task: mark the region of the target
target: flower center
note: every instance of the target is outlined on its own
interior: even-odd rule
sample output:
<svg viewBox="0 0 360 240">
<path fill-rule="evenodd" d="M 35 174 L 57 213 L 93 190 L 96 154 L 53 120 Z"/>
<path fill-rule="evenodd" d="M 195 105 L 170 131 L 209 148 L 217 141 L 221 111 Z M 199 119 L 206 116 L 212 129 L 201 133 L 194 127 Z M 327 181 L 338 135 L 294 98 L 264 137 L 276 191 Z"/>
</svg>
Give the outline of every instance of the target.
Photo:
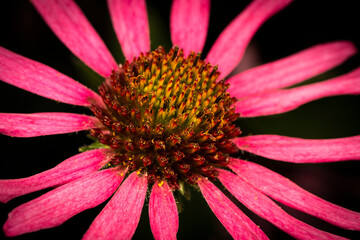
<svg viewBox="0 0 360 240">
<path fill-rule="evenodd" d="M 174 189 L 178 189 L 181 182 L 185 181 L 191 184 L 195 184 L 199 175 L 215 180 L 218 174 L 215 167 L 225 167 L 228 162 L 228 155 L 237 151 L 230 139 L 238 136 L 241 132 L 233 123 L 238 117 L 233 106 L 236 101 L 226 91 L 228 87 L 224 80 L 217 81 L 219 74 L 217 68 L 200 59 L 200 54 L 190 53 L 187 57 L 176 47 L 165 53 L 164 48 L 160 47 L 154 51 L 142 54 L 130 63 L 127 61 L 112 73 L 110 77 L 105 80 L 99 88 L 99 92 L 107 108 L 92 105 L 91 110 L 104 126 L 91 130 L 91 135 L 95 137 L 103 144 L 110 146 L 116 154 L 110 161 L 109 165 L 126 167 L 131 171 L 137 171 L 147 176 L 149 182 L 160 181 L 166 181 Z"/>
</svg>

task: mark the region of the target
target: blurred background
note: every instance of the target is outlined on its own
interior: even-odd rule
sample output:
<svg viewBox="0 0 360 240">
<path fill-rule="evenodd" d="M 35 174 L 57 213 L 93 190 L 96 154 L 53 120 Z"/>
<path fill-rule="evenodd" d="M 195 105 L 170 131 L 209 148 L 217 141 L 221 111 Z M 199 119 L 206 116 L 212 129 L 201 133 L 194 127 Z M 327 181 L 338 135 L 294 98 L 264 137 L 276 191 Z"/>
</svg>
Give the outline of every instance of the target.
<svg viewBox="0 0 360 240">
<path fill-rule="evenodd" d="M 295 2 L 266 22 L 255 35 L 242 62 L 235 71 L 239 72 L 253 66 L 279 59 L 319 43 L 340 40 L 350 40 L 360 49 L 360 36 L 358 27 L 360 20 L 356 1 L 349 0 L 335 1 L 319 1 L 303 0 Z M 0 45 L 17 53 L 48 65 L 94 89 L 101 83 L 102 79 L 79 61 L 55 36 L 40 17 L 28 0 L 0 1 Z M 339 96 L 319 100 L 305 105 L 293 111 L 280 115 L 256 118 L 242 119 L 237 122 L 245 134 L 279 134 L 289 136 L 314 139 L 346 137 L 360 134 L 360 96 Z M 293 164 L 245 155 L 243 158 L 259 163 L 289 178 L 307 190 L 329 201 L 356 211 L 360 211 L 360 163 L 355 161 L 323 164 Z M 79 133 L 23 139 L 0 136 L 1 145 L 0 178 L 5 179 L 26 177 L 53 167 L 62 161 L 78 153 L 78 148 L 91 142 L 84 131 Z M 191 202 L 183 199 L 183 210 L 180 214 L 180 223 L 178 239 L 232 239 L 211 211 L 198 191 L 192 190 Z M 37 112 L 62 112 L 89 113 L 86 109 L 55 102 L 0 82 L 0 112 L 26 113 Z M 78 0 L 77 2 L 113 54 L 118 63 L 122 63 L 124 59 L 110 21 L 106 1 L 94 1 Z M 80 239 L 106 203 L 77 215 L 58 227 L 16 237 L 11 239 Z M 203 56 L 207 53 L 217 37 L 230 21 L 236 17 L 251 1 L 242 1 L 235 4 L 231 1 L 213 1 L 211 5 L 210 25 Z M 161 44 L 167 50 L 171 48 L 169 24 L 170 1 L 147 1 L 149 15 L 152 50 Z M 290 208 L 281 206 L 294 216 L 318 228 L 352 239 L 360 239 L 360 233 L 344 230 Z M 238 202 L 234 201 L 272 239 L 291 239 L 291 237 L 249 211 Z M 4 223 L 9 212 L 17 206 L 35 198 L 49 190 L 44 190 L 17 198 L 6 204 L 0 204 L 0 226 Z M 360 53 L 342 65 L 307 82 L 319 81 L 348 72 L 360 65 Z M 133 239 L 152 239 L 147 210 L 146 202 L 139 225 Z M 0 239 L 6 239 L 1 231 Z"/>
</svg>

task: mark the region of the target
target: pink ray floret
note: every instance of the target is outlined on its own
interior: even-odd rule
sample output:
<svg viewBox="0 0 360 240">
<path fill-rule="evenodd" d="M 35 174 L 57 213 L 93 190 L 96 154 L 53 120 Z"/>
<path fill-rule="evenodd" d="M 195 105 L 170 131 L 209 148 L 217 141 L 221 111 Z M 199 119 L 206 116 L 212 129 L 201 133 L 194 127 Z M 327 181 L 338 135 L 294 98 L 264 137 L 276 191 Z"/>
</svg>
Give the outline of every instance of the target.
<svg viewBox="0 0 360 240">
<path fill-rule="evenodd" d="M 149 216 L 150 224 L 153 235 L 156 240 L 175 240 L 179 225 L 177 206 L 173 194 L 166 181 L 162 182 L 155 182 L 152 189 L 149 202 Z"/>
<path fill-rule="evenodd" d="M 237 103 L 236 107 L 236 111 L 240 113 L 242 117 L 255 117 L 283 113 L 294 109 L 308 102 L 322 98 L 339 95 L 355 95 L 360 94 L 360 68 L 359 68 L 350 73 L 333 79 L 290 89 L 283 89 L 274 91 L 270 91 L 266 93 L 251 96 Z"/>
<path fill-rule="evenodd" d="M 111 18 L 114 29 L 123 51 L 125 58 L 132 62 L 133 57 L 139 56 L 142 51 L 144 53 L 150 50 L 150 41 L 149 26 L 147 17 L 147 13 L 146 4 L 145 0 L 108 0 L 108 4 Z"/>
<path fill-rule="evenodd" d="M 216 216 L 228 231 L 234 239 L 268 239 L 268 237 L 263 233 L 261 229 L 257 226 L 220 191 L 215 185 L 205 178 L 203 178 L 198 181 L 198 185 L 204 197 L 212 210 Z"/>
<path fill-rule="evenodd" d="M 0 79 L 5 82 L 41 96 L 65 103 L 83 106 L 89 106 L 93 103 L 97 103 L 101 104 L 102 100 L 97 94 L 83 85 L 67 76 L 41 63 L 29 59 L 19 55 L 1 47 L 0 48 Z"/>
<path fill-rule="evenodd" d="M 349 160 L 356 160 L 360 159 L 360 136 L 332 139 L 305 139 L 290 137 L 275 135 L 256 135 L 252 136 L 243 137 L 232 139 L 239 149 L 243 150 L 271 159 L 297 163 L 314 163 L 329 162 Z"/>
<path fill-rule="evenodd" d="M 252 211 L 258 215 L 272 223 L 280 229 L 286 232 L 297 239 L 345 239 L 327 232 L 322 231 L 302 222 L 302 221 L 296 219 L 288 214 L 279 206 L 269 198 L 236 175 L 224 170 L 219 169 L 219 179 L 226 188 L 242 203 Z"/>
<path fill-rule="evenodd" d="M 95 71 L 104 77 L 108 77 L 113 69 L 116 69 L 117 65 L 111 54 L 100 37 L 80 9 L 73 0 L 30 0 L 48 25 L 61 41 L 78 57 L 86 64 Z"/>
<path fill-rule="evenodd" d="M 131 239 L 135 231 L 139 221 L 147 189 L 147 177 L 141 177 L 134 171 L 130 176 L 128 176 L 105 207 L 95 219 L 86 233 L 83 238 L 84 240 L 91 239 L 101 239 L 105 240 L 122 239 Z"/>
<path fill-rule="evenodd" d="M 260 165 L 250 162 L 232 158 L 229 167 L 244 180 L 260 191 L 274 199 L 284 204 L 324 220 L 330 223 L 343 228 L 360 231 L 360 213 L 349 210 L 326 201 L 306 191 L 288 179 Z"/>
<path fill-rule="evenodd" d="M 54 113 L 38 113 L 26 114 L 4 113 L 0 113 L 0 133 L 6 135 L 16 137 L 33 137 L 38 136 L 59 134 L 75 132 L 95 128 L 99 126 L 99 122 L 97 118 L 85 115 L 69 113 Z"/>
<path fill-rule="evenodd" d="M 196 1 L 188 0 L 174 0 L 172 4 L 170 16 L 171 39 L 172 39 L 173 46 L 178 46 L 184 50 L 184 54 L 187 55 L 192 51 L 197 52 L 201 52 L 205 44 L 209 21 L 210 11 L 210 0 L 200 0 Z"/>
<path fill-rule="evenodd" d="M 76 155 L 64 161 L 53 168 L 38 174 L 29 177 L 17 179 L 12 179 L 0 180 L 0 202 L 6 203 L 8 201 L 16 197 L 43 189 L 61 185 L 69 182 L 96 171 L 106 164 L 111 156 L 111 149 L 97 149 L 95 150 L 88 151 Z"/>
<path fill-rule="evenodd" d="M 39 197 L 16 208 L 9 213 L 8 219 L 3 227 L 4 231 L 7 236 L 14 236 L 43 229 L 54 227 L 59 225 L 75 215 L 87 209 L 92 208 L 100 204 L 110 197 L 119 185 L 122 179 L 113 169 L 109 169 L 92 173 L 81 178 L 59 187 Z"/>
<path fill-rule="evenodd" d="M 228 92 L 240 99 L 254 94 L 258 94 L 269 90 L 282 88 L 290 86 L 308 79 L 324 72 L 342 63 L 350 57 L 354 55 L 357 51 L 353 43 L 346 41 L 338 41 L 317 45 L 282 59 L 255 67 L 238 74 L 228 79 L 229 85 Z"/>
<path fill-rule="evenodd" d="M 238 64 L 242 58 L 246 48 L 252 37 L 258 29 L 266 20 L 289 4 L 292 0 L 255 0 L 242 12 L 225 28 L 212 47 L 206 58 L 209 62 L 218 64 L 222 77 L 226 77 Z"/>
</svg>

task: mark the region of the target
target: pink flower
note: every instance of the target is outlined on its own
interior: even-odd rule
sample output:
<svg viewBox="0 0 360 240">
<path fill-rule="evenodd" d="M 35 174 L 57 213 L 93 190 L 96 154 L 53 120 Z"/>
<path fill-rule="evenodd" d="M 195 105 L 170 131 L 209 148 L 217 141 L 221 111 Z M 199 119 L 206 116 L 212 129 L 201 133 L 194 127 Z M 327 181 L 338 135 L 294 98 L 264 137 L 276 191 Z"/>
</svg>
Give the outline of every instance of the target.
<svg viewBox="0 0 360 240">
<path fill-rule="evenodd" d="M 355 54 L 356 50 L 351 42 L 339 41 L 317 45 L 277 61 L 271 62 L 228 77 L 240 61 L 249 42 L 262 23 L 289 4 L 292 0 L 255 0 L 224 29 L 203 61 L 194 52 L 202 52 L 207 34 L 210 6 L 210 1 L 173 0 L 170 17 L 171 38 L 174 46 L 167 54 L 161 47 L 151 53 L 147 13 L 144 0 L 108 0 L 111 19 L 124 54 L 128 61 L 118 66 L 105 45 L 77 5 L 71 0 L 31 0 L 34 6 L 60 40 L 82 61 L 105 79 L 98 94 L 67 76 L 47 66 L 0 47 L 0 80 L 41 96 L 65 103 L 89 108 L 94 116 L 70 113 L 36 113 L 30 114 L 0 113 L 0 133 L 14 137 L 32 137 L 88 130 L 97 140 L 88 150 L 69 158 L 50 170 L 25 178 L 10 180 L 0 180 L 0 201 L 4 203 L 16 197 L 51 187 L 56 188 L 31 201 L 21 205 L 10 212 L 3 228 L 8 237 L 58 226 L 76 214 L 110 200 L 93 222 L 83 238 L 88 239 L 130 239 L 136 230 L 148 190 L 149 219 L 154 239 L 176 239 L 179 223 L 177 206 L 173 193 L 180 193 L 189 185 L 199 189 L 212 210 L 234 239 L 267 239 L 265 233 L 240 210 L 213 182 L 219 181 L 232 195 L 253 212 L 297 239 L 336 239 L 340 237 L 313 227 L 293 217 L 280 208 L 273 200 L 321 219 L 341 228 L 360 231 L 360 213 L 346 209 L 326 201 L 308 192 L 286 178 L 256 163 L 239 159 L 244 151 L 266 158 L 294 163 L 321 163 L 360 159 L 360 136 L 323 140 L 311 140 L 275 135 L 239 136 L 241 132 L 233 123 L 239 117 L 257 117 L 287 112 L 316 99 L 331 96 L 360 93 L 360 68 L 332 79 L 299 87 L 287 88 L 337 66 Z"/>
</svg>

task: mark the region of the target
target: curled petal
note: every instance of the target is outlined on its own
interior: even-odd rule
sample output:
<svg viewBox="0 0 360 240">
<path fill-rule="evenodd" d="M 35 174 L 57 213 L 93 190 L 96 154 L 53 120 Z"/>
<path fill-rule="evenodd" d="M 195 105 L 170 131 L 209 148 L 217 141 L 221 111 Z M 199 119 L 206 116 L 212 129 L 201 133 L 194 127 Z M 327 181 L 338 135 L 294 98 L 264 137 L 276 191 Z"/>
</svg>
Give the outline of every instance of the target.
<svg viewBox="0 0 360 240">
<path fill-rule="evenodd" d="M 219 173 L 219 179 L 222 183 L 241 203 L 261 217 L 267 220 L 285 232 L 297 239 L 342 239 L 341 237 L 322 231 L 302 222 L 302 221 L 296 219 L 288 214 L 269 198 L 236 175 L 222 169 L 218 169 Z"/>
<path fill-rule="evenodd" d="M 26 178 L 16 179 L 0 180 L 0 202 L 4 203 L 16 197 L 50 187 L 61 185 L 79 178 L 90 173 L 97 171 L 103 166 L 104 166 L 111 154 L 111 150 L 107 149 L 97 149 L 78 154 L 64 161 L 53 168 L 38 174 Z"/>
<path fill-rule="evenodd" d="M 159 182 L 154 183 L 151 193 L 150 197 L 149 206 L 149 216 L 151 229 L 155 239 L 158 240 L 167 240 L 176 239 L 176 235 L 179 226 L 177 206 L 172 192 L 165 180 L 164 182 L 159 183 Z"/>
<path fill-rule="evenodd" d="M 210 0 L 200 0 L 196 1 L 186 0 L 174 0 L 171 9 L 170 20 L 171 38 L 174 46 L 178 46 L 184 50 L 185 55 L 189 54 L 191 50 L 192 51 L 197 52 L 201 52 L 204 46 L 206 38 L 208 28 L 210 11 Z"/>
<path fill-rule="evenodd" d="M 95 71 L 104 77 L 110 76 L 112 70 L 117 68 L 117 65 L 104 43 L 83 13 L 73 0 L 30 0 L 48 25 L 57 36 L 74 54 Z"/>
<path fill-rule="evenodd" d="M 1 47 L 0 48 L 0 79 L 7 83 L 44 97 L 52 99 L 61 102 L 76 105 L 85 106 L 89 106 L 93 103 L 101 103 L 102 101 L 99 95 L 78 82 L 43 64 L 24 57 L 10 51 Z"/>
<path fill-rule="evenodd" d="M 269 90 L 287 87 L 303 81 L 322 73 L 340 64 L 357 52 L 356 47 L 351 42 L 343 41 L 337 41 L 318 45 L 317 45 L 287 57 L 273 62 L 261 65 L 238 74 L 228 79 L 229 83 L 231 83 L 228 90 L 232 95 L 240 99 L 247 96 L 264 92 Z"/>
<path fill-rule="evenodd" d="M 213 184 L 208 180 L 204 178 L 198 179 L 198 185 L 205 199 L 216 216 L 228 231 L 234 239 L 268 239 L 267 237 L 258 226 L 257 226 L 233 203 Z"/>
<path fill-rule="evenodd" d="M 95 118 L 90 116 L 77 114 L 67 113 L 57 113 L 42 113 L 22 114 L 4 113 L 0 113 L 0 133 L 6 135 L 14 137 L 33 137 L 37 136 L 58 134 L 69 133 L 78 131 L 85 130 L 99 126 L 99 121 Z"/>
<path fill-rule="evenodd" d="M 129 175 L 105 207 L 93 222 L 83 238 L 84 240 L 89 239 L 101 239 L 105 240 L 120 239 L 131 239 L 135 231 L 139 221 L 147 189 L 147 178 L 143 176 L 139 176 L 136 171 Z"/>
<path fill-rule="evenodd" d="M 75 215 L 87 209 L 95 207 L 110 197 L 119 185 L 123 178 L 119 176 L 111 169 L 104 170 L 92 173 L 84 177 L 57 188 L 31 201 L 19 206 L 9 213 L 9 216 L 3 228 L 6 235 L 9 236 L 13 236 L 48 228 L 58 226 Z"/>
<path fill-rule="evenodd" d="M 145 0 L 108 0 L 108 4 L 111 18 L 114 29 L 123 51 L 125 58 L 132 62 L 133 57 L 138 56 L 142 52 L 146 52 L 150 50 L 150 41 L 149 26 L 148 22 L 146 4 Z"/>
<path fill-rule="evenodd" d="M 301 163 L 314 163 L 329 162 L 360 159 L 360 136 L 356 136 L 343 138 L 319 140 L 315 139 L 305 139 L 290 137 L 275 135 L 256 135 L 244 137 L 236 138 L 232 141 L 237 145 L 239 149 L 247 151 L 266 158 L 288 162 Z"/>
<path fill-rule="evenodd" d="M 220 35 L 210 50 L 206 58 L 210 62 L 213 64 L 218 64 L 222 77 L 227 76 L 238 64 L 242 58 L 246 48 L 252 37 L 258 29 L 266 20 L 289 4 L 292 0 L 255 0 L 241 13 L 230 23 Z"/>
<path fill-rule="evenodd" d="M 349 210 L 326 201 L 306 191 L 288 179 L 268 169 L 257 164 L 237 159 L 230 158 L 230 162 L 229 167 L 243 179 L 255 188 L 274 199 L 284 204 L 324 220 L 330 223 L 345 229 L 355 230 L 360 231 L 360 213 Z"/>
</svg>

